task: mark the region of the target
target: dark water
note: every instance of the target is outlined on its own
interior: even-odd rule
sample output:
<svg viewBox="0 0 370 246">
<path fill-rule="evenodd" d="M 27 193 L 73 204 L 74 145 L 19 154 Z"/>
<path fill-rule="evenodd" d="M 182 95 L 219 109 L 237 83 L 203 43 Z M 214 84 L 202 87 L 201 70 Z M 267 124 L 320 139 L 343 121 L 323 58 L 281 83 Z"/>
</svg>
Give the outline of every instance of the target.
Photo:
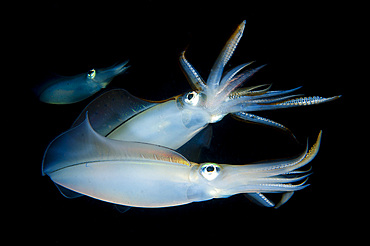
<svg viewBox="0 0 370 246">
<path fill-rule="evenodd" d="M 290 6 L 249 3 L 245 1 L 225 1 L 223 5 L 214 1 L 205 1 L 201 4 L 190 1 L 165 4 L 151 1 L 87 4 L 68 3 L 64 1 L 52 1 L 44 5 L 33 5 L 25 16 L 26 67 L 24 71 L 29 79 L 15 86 L 25 88 L 23 98 L 26 102 L 24 110 L 27 140 L 25 145 L 30 152 L 22 170 L 26 178 L 25 190 L 17 193 L 22 204 L 27 204 L 27 209 L 19 209 L 25 225 L 39 229 L 31 240 L 44 240 L 51 243 L 68 243 L 71 238 L 80 242 L 112 241 L 125 243 L 130 236 L 136 236 L 140 239 L 155 235 L 161 240 L 175 236 L 181 241 L 190 242 L 203 233 L 208 237 L 243 238 L 258 235 L 274 235 L 273 240 L 280 241 L 279 236 L 300 235 L 304 238 L 325 235 L 324 230 L 340 223 L 336 209 L 340 194 L 338 187 L 338 173 L 341 168 L 340 153 L 344 151 L 342 131 L 345 126 L 341 116 L 345 102 L 344 82 L 340 72 L 343 68 L 341 55 L 333 44 L 340 40 L 339 17 L 331 6 Z M 292 88 L 303 85 L 301 92 L 308 96 L 325 96 L 344 95 L 340 100 L 317 106 L 266 112 L 258 114 L 285 125 L 294 132 L 301 144 L 297 144 L 285 134 L 266 127 L 245 124 L 228 117 L 213 126 L 214 134 L 210 150 L 204 155 L 205 161 L 239 164 L 268 159 L 293 157 L 305 149 L 306 138 L 315 139 L 319 130 L 323 130 L 322 144 L 318 156 L 311 162 L 314 174 L 309 179 L 311 186 L 295 194 L 288 203 L 277 210 L 259 207 L 251 203 L 241 195 L 170 208 L 152 209 L 135 209 L 123 214 L 118 213 L 111 205 L 88 198 L 70 200 L 61 196 L 49 178 L 41 176 L 41 162 L 43 153 L 49 142 L 69 127 L 91 98 L 72 105 L 49 105 L 41 103 L 33 96 L 31 88 L 54 74 L 72 75 L 88 71 L 93 68 L 105 67 L 129 58 L 131 67 L 127 73 L 114 79 L 106 90 L 113 88 L 124 88 L 134 95 L 145 99 L 162 100 L 184 92 L 190 89 L 179 67 L 178 58 L 180 52 L 187 48 L 187 58 L 205 79 L 224 44 L 239 23 L 247 19 L 245 32 L 233 57 L 229 63 L 229 68 L 254 59 L 258 65 L 269 64 L 247 84 L 273 83 L 273 89 L 279 90 Z"/>
</svg>

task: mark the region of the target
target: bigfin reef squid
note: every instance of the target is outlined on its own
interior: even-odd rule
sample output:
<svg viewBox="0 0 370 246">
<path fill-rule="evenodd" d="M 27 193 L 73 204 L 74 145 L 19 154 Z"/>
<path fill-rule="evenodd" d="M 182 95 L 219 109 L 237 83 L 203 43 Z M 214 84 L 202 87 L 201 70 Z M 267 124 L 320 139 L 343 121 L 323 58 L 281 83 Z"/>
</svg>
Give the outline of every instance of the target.
<svg viewBox="0 0 370 246">
<path fill-rule="evenodd" d="M 100 134 L 116 140 L 143 142 L 164 146 L 175 150 L 181 147 L 201 131 L 206 128 L 208 124 L 220 121 L 225 116 L 229 114 L 246 122 L 251 122 L 274 127 L 287 132 L 294 136 L 287 127 L 268 119 L 249 113 L 255 111 L 270 110 L 318 104 L 331 101 L 341 96 L 335 96 L 327 98 L 317 96 L 311 97 L 301 97 L 290 94 L 301 87 L 285 90 L 270 91 L 271 85 L 262 85 L 240 88 L 242 84 L 263 67 L 264 65 L 244 71 L 252 62 L 242 64 L 223 74 L 224 67 L 228 62 L 242 37 L 246 22 L 243 21 L 228 40 L 213 66 L 206 83 L 196 70 L 185 58 L 185 51 L 181 54 L 179 59 L 182 68 L 193 91 L 162 101 L 157 102 L 139 99 L 122 89 L 111 90 L 100 96 L 90 103 L 83 111 L 72 126 L 76 126 L 84 120 L 86 112 L 89 112 L 90 121 L 94 129 Z"/>
<path fill-rule="evenodd" d="M 253 201 L 260 205 L 270 207 L 279 207 L 291 197 L 294 191 L 304 188 L 307 184 L 291 184 L 307 177 L 310 172 L 295 170 L 311 161 L 317 153 L 321 137 L 321 132 L 315 145 L 299 157 L 291 160 L 238 166 L 212 163 L 197 164 L 189 161 L 179 153 L 175 151 L 201 132 L 210 123 L 218 122 L 228 114 L 247 122 L 252 122 L 274 127 L 291 133 L 288 128 L 274 121 L 254 115 L 248 112 L 311 105 L 326 102 L 339 98 L 338 96 L 328 98 L 318 97 L 299 97 L 290 94 L 300 88 L 281 91 L 270 91 L 271 86 L 264 85 L 240 88 L 242 84 L 264 66 L 243 71 L 251 62 L 240 65 L 223 74 L 223 69 L 231 57 L 244 31 L 245 21 L 243 21 L 227 42 L 216 61 L 206 83 L 191 64 L 186 60 L 184 51 L 180 57 L 180 64 L 193 90 L 184 94 L 159 102 L 144 100 L 136 97 L 121 88 L 106 92 L 91 102 L 83 111 L 73 125 L 71 130 L 61 135 L 50 144 L 45 154 L 43 164 L 43 173 L 49 175 L 63 194 L 71 198 L 83 194 L 105 201 L 122 205 L 142 207 L 165 207 L 229 196 L 243 192 Z M 276 205 L 263 195 L 262 192 L 282 192 L 283 196 L 280 202 Z M 83 146 L 83 153 L 68 153 L 74 149 L 70 146 Z M 94 167 L 98 172 L 86 173 L 84 167 Z M 96 186 L 84 187 L 89 180 L 96 180 Z M 89 141 L 97 141 L 102 144 L 97 150 Z M 146 197 L 134 197 L 138 188 Z M 120 174 L 122 183 L 111 184 Z M 81 174 L 80 180 L 72 178 Z M 149 177 L 147 173 L 154 173 L 153 178 Z M 118 153 L 115 149 L 122 149 L 122 154 Z M 85 118 L 88 111 L 89 121 Z M 116 194 L 123 197 L 117 199 Z M 81 135 L 79 132 L 90 133 Z"/>
<path fill-rule="evenodd" d="M 42 85 L 35 89 L 37 95 L 40 101 L 51 104 L 69 104 L 79 102 L 93 95 L 99 91 L 104 88 L 112 81 L 114 77 L 126 71 L 129 66 L 126 66 L 129 61 L 125 61 L 125 62 L 114 65 L 110 67 L 99 69 L 92 69 L 86 73 L 81 74 L 73 76 L 59 76 L 53 80 L 48 81 Z"/>
<path fill-rule="evenodd" d="M 236 194 L 243 193 L 249 194 L 261 204 L 268 207 L 277 207 L 288 200 L 293 192 L 305 188 L 307 178 L 310 174 L 310 170 L 306 171 L 297 170 L 310 162 L 318 152 L 321 138 L 321 131 L 313 146 L 309 150 L 308 145 L 305 151 L 296 158 L 243 165 L 234 165 L 210 163 L 198 164 L 190 161 L 174 150 L 161 146 L 146 143 L 122 141 L 107 138 L 94 131 L 87 117 L 81 124 L 63 133 L 50 143 L 44 155 L 42 167 L 43 175 L 48 175 L 66 197 L 75 197 L 84 195 L 110 203 L 132 207 L 156 208 L 173 206 L 209 200 L 215 198 L 226 198 Z M 261 193 L 285 193 L 286 194 L 276 206 Z"/>
</svg>

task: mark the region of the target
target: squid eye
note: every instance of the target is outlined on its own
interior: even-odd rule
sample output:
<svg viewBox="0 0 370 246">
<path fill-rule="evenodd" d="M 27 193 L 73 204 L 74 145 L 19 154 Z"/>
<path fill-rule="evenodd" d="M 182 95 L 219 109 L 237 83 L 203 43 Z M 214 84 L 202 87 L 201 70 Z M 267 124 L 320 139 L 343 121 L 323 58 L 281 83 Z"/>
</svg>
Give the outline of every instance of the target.
<svg viewBox="0 0 370 246">
<path fill-rule="evenodd" d="M 191 92 L 190 92 L 185 95 L 184 102 L 193 106 L 196 106 L 198 104 L 200 97 L 199 99 L 199 94 L 197 92 L 193 91 Z"/>
<path fill-rule="evenodd" d="M 201 166 L 201 170 L 200 171 L 203 177 L 210 181 L 215 179 L 219 174 L 221 169 L 219 165 L 212 163 L 206 163 Z"/>
<path fill-rule="evenodd" d="M 94 79 L 96 75 L 96 70 L 95 69 L 91 69 L 87 74 L 87 78 L 90 79 Z"/>
</svg>

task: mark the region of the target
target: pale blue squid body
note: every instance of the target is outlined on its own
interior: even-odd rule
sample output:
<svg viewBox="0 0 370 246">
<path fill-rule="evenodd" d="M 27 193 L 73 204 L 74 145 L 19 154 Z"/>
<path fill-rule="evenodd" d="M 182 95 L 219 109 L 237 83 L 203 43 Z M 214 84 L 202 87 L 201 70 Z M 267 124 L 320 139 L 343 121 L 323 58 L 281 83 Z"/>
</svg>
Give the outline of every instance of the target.
<svg viewBox="0 0 370 246">
<path fill-rule="evenodd" d="M 249 113 L 255 111 L 268 110 L 318 104 L 336 99 L 338 96 L 328 98 L 318 97 L 298 97 L 290 94 L 300 88 L 281 91 L 269 91 L 271 86 L 267 85 L 239 88 L 243 82 L 264 66 L 262 66 L 239 73 L 246 67 L 252 63 L 246 63 L 238 66 L 223 74 L 223 69 L 232 55 L 243 33 L 245 25 L 245 20 L 238 27 L 226 44 L 216 61 L 206 83 L 189 62 L 185 59 L 185 51 L 180 55 L 180 64 L 193 90 L 182 95 L 160 102 L 147 101 L 134 97 L 124 90 L 112 90 L 102 95 L 89 104 L 75 122 L 74 127 L 82 122 L 87 111 L 89 112 L 91 124 L 97 132 L 112 139 L 142 142 L 160 145 L 173 149 L 177 149 L 186 143 L 209 124 L 220 121 L 225 115 L 229 114 L 244 121 L 257 123 L 274 127 L 289 132 L 288 128 L 277 122 Z M 262 87 L 263 89 L 255 90 Z"/>
<path fill-rule="evenodd" d="M 194 136 L 208 125 L 208 115 L 202 111 L 196 113 L 185 109 L 180 110 L 177 100 L 169 100 L 150 108 L 129 120 L 118 128 L 107 135 L 109 138 L 127 141 L 137 141 L 165 146 L 169 147 L 173 149 L 177 149 L 194 137 Z"/>
<path fill-rule="evenodd" d="M 91 96 L 102 89 L 106 87 L 111 81 L 114 77 L 124 72 L 128 67 L 126 65 L 128 61 L 119 64 L 111 67 L 100 69 L 95 70 L 94 68 L 87 73 L 81 74 L 74 76 L 62 77 L 48 82 L 38 88 L 38 92 L 39 100 L 46 103 L 55 104 L 69 104 L 78 102 L 83 100 Z"/>
<path fill-rule="evenodd" d="M 134 207 L 167 207 L 208 200 L 215 198 L 224 198 L 241 193 L 248 193 L 265 198 L 260 192 L 293 192 L 307 187 L 306 181 L 301 182 L 309 175 L 308 171 L 297 171 L 313 159 L 317 153 L 320 145 L 321 133 L 313 147 L 296 158 L 286 160 L 244 165 L 235 165 L 208 163 L 199 164 L 191 162 L 178 153 L 171 149 L 151 144 L 113 140 L 100 135 L 94 131 L 87 118 L 82 123 L 57 137 L 48 147 L 44 156 L 42 169 L 44 175 L 48 175 L 61 189 L 116 204 Z"/>
</svg>

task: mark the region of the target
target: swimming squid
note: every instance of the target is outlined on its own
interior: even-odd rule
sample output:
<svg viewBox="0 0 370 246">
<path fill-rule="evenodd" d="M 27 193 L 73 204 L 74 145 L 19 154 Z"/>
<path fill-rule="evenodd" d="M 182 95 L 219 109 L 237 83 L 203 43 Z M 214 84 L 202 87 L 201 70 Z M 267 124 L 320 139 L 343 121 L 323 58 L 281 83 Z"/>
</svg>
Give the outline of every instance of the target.
<svg viewBox="0 0 370 246">
<path fill-rule="evenodd" d="M 127 70 L 128 66 L 126 66 L 128 61 L 106 68 L 98 69 L 92 69 L 86 73 L 81 74 L 73 76 L 61 77 L 54 80 L 48 82 L 36 89 L 40 101 L 47 103 L 54 104 L 69 104 L 78 102 L 83 100 L 91 96 L 100 90 L 106 87 L 112 80 L 116 76 L 122 73 Z"/>
<path fill-rule="evenodd" d="M 288 128 L 274 121 L 255 115 L 249 112 L 319 104 L 336 99 L 340 96 L 325 98 L 317 96 L 311 97 L 299 97 L 290 94 L 298 89 L 270 91 L 271 85 L 262 85 L 240 88 L 243 83 L 264 66 L 264 65 L 241 72 L 253 62 L 240 65 L 223 74 L 224 67 L 231 57 L 243 33 L 245 26 L 245 20 L 238 27 L 227 42 L 213 66 L 206 83 L 196 70 L 187 60 L 183 51 L 179 59 L 181 66 L 193 90 L 183 94 L 160 102 L 146 101 L 133 96 L 123 89 L 109 91 L 97 98 L 88 105 L 75 122 L 74 127 L 84 120 L 86 112 L 89 112 L 91 124 L 97 132 L 111 139 L 142 142 L 164 146 L 173 149 L 178 149 L 200 132 L 210 123 L 215 123 L 223 119 L 223 117 L 229 114 L 244 121 L 257 123 L 274 127 L 289 132 Z"/>
<path fill-rule="evenodd" d="M 42 167 L 43 175 L 48 175 L 67 197 L 69 193 L 76 194 L 71 196 L 85 195 L 96 199 L 115 204 L 136 207 L 152 208 L 173 206 L 209 200 L 215 198 L 226 198 L 241 193 L 251 194 L 255 198 L 266 199 L 261 193 L 275 193 L 286 192 L 291 193 L 307 187 L 307 178 L 310 174 L 310 170 L 305 171 L 297 170 L 310 162 L 318 152 L 321 138 L 321 131 L 314 145 L 295 158 L 282 160 L 264 162 L 256 164 L 236 165 L 209 163 L 198 164 L 190 161 L 174 150 L 164 147 L 147 143 L 120 141 L 107 138 L 94 131 L 87 117 L 82 123 L 62 134 L 50 143 L 44 155 Z M 265 206 L 274 206 L 267 199 Z"/>
</svg>

